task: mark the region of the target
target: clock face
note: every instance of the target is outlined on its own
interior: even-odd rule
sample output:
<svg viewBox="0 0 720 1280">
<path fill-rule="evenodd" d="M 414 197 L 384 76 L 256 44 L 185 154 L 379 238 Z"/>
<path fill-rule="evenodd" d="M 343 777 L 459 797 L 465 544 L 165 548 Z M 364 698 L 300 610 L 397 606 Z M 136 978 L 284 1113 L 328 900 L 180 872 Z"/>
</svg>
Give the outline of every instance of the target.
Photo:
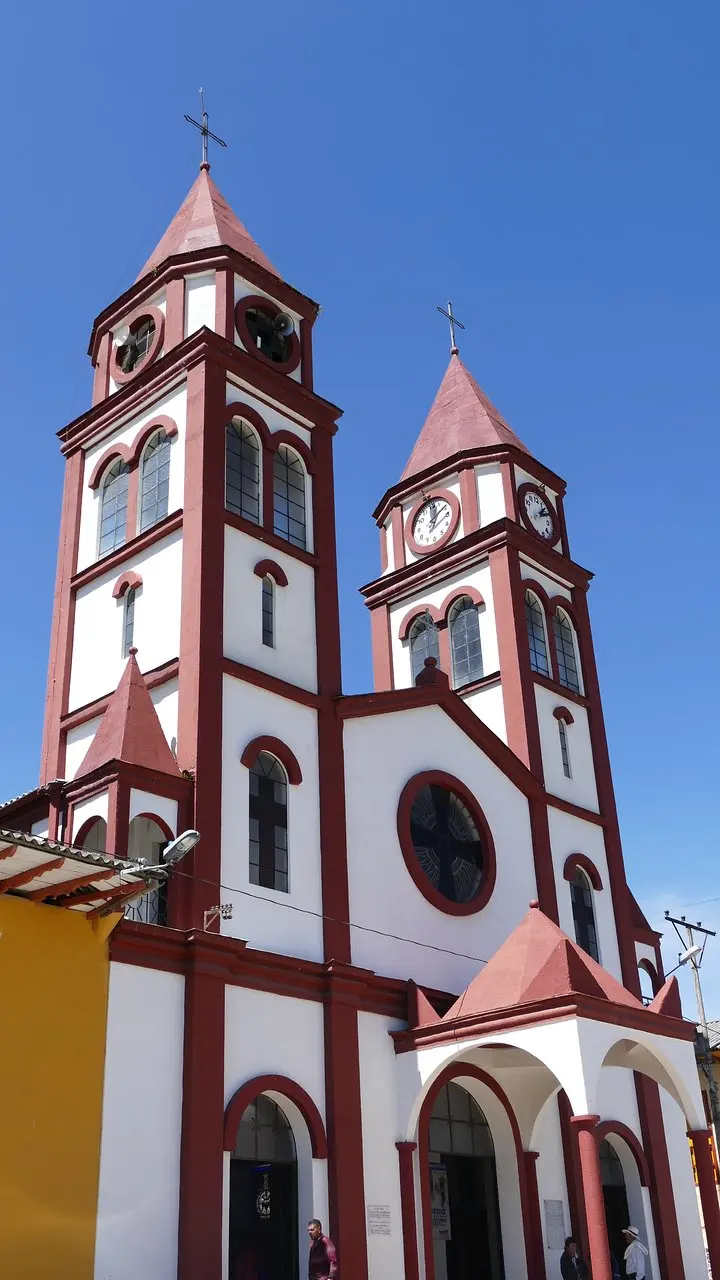
<svg viewBox="0 0 720 1280">
<path fill-rule="evenodd" d="M 557 540 L 556 521 L 552 507 L 542 492 L 533 488 L 528 488 L 522 498 L 523 507 L 528 522 L 535 533 L 549 543 L 553 543 Z"/>
<path fill-rule="evenodd" d="M 452 517 L 452 510 L 448 501 L 441 497 L 431 498 L 422 505 L 415 518 L 412 531 L 415 540 L 420 547 L 431 547 L 438 543 L 448 531 Z"/>
</svg>

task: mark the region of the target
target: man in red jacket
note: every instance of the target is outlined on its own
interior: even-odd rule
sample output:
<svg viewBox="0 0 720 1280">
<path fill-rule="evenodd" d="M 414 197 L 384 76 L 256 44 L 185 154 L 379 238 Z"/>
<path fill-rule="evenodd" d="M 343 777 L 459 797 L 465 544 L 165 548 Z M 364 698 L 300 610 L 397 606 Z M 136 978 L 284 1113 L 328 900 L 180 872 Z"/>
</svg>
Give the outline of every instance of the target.
<svg viewBox="0 0 720 1280">
<path fill-rule="evenodd" d="M 321 1221 L 314 1219 L 308 1223 L 308 1231 L 310 1238 L 309 1267 L 308 1274 L 310 1280 L 334 1280 L 338 1270 L 336 1249 L 331 1240 L 323 1234 Z"/>
</svg>

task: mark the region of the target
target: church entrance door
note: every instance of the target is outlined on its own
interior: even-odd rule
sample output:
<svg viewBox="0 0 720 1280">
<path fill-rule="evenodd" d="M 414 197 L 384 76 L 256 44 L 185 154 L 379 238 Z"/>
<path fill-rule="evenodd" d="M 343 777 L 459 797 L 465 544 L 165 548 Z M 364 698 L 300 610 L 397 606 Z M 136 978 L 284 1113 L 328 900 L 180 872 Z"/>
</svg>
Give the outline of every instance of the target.
<svg viewBox="0 0 720 1280">
<path fill-rule="evenodd" d="M 624 1175 L 621 1162 L 615 1150 L 608 1141 L 604 1140 L 601 1144 L 599 1151 L 606 1220 L 610 1249 L 620 1265 L 620 1273 L 623 1278 L 625 1274 L 623 1259 L 626 1243 L 622 1233 L 623 1229 L 629 1225 L 630 1220 Z"/>
<path fill-rule="evenodd" d="M 494 1149 L 489 1127 L 482 1111 L 468 1092 L 452 1081 L 440 1091 L 435 1102 L 429 1123 L 430 1177 L 432 1186 L 433 1240 L 436 1280 L 505 1280 Z"/>
<path fill-rule="evenodd" d="M 240 1122 L 237 1140 L 230 1164 L 229 1261 L 229 1280 L 298 1280 L 298 1260 L 297 1166 L 294 1139 L 288 1121 L 279 1107 L 268 1097 L 261 1095 L 246 1110 Z"/>
</svg>

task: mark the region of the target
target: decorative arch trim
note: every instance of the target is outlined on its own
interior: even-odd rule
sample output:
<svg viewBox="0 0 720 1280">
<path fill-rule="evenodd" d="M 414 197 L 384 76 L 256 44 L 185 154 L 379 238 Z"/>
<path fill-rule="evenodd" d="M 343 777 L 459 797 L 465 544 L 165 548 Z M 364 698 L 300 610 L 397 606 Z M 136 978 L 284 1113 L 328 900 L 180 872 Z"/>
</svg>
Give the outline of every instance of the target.
<svg viewBox="0 0 720 1280">
<path fill-rule="evenodd" d="M 270 434 L 268 446 L 272 452 L 277 452 L 280 447 L 284 445 L 297 454 L 310 475 L 315 472 L 315 463 L 311 452 L 307 445 L 289 430 L 281 429 Z"/>
<path fill-rule="evenodd" d="M 574 723 L 574 718 L 568 708 L 562 705 L 559 705 L 553 709 L 553 714 L 556 719 L 569 725 Z"/>
<path fill-rule="evenodd" d="M 254 428 L 260 437 L 261 445 L 268 447 L 270 442 L 271 434 L 264 420 L 258 412 L 246 403 L 237 401 L 226 406 L 226 425 L 232 423 L 235 418 L 241 418 Z"/>
<path fill-rule="evenodd" d="M 260 350 L 252 338 L 247 323 L 247 311 L 253 309 L 263 310 L 275 319 L 283 309 L 271 299 L 262 295 L 246 295 L 236 302 L 234 316 L 236 330 L 248 354 L 267 366 L 285 374 L 292 372 L 299 366 L 301 355 L 300 339 L 294 329 L 289 338 L 289 353 L 286 361 L 274 361 Z"/>
<path fill-rule="evenodd" d="M 445 599 L 440 607 L 439 611 L 442 617 L 448 622 L 451 608 L 461 599 L 468 598 L 478 607 L 483 606 L 485 603 L 483 596 L 478 590 L 471 586 L 466 586 L 453 589 Z"/>
<path fill-rule="evenodd" d="M 638 962 L 638 969 L 646 973 L 650 977 L 654 995 L 657 995 L 661 988 L 662 984 L 657 968 L 647 957 L 643 957 Z"/>
<path fill-rule="evenodd" d="M 426 1280 L 435 1280 L 435 1274 L 430 1194 L 430 1181 L 426 1174 L 429 1162 L 429 1125 L 432 1108 L 441 1089 L 447 1084 L 455 1080 L 459 1081 L 464 1077 L 476 1080 L 487 1086 L 494 1094 L 506 1112 L 511 1128 L 516 1156 L 528 1274 L 532 1273 L 534 1257 L 531 1210 L 529 1200 L 526 1167 L 519 1125 L 509 1100 L 499 1084 L 487 1073 L 471 1063 L 454 1062 L 442 1070 L 430 1087 L 423 1101 L 418 1121 L 418 1152 L 421 1183 L 422 1229 L 424 1245 Z"/>
<path fill-rule="evenodd" d="M 302 774 L 300 766 L 294 754 L 288 746 L 276 737 L 270 736 L 261 736 L 254 739 L 246 745 L 241 756 L 241 763 L 248 768 L 252 768 L 261 752 L 266 752 L 276 757 L 284 767 L 291 785 L 299 785 L 302 781 Z"/>
<path fill-rule="evenodd" d="M 271 577 L 277 586 L 285 588 L 288 584 L 288 579 L 284 570 L 275 561 L 268 559 L 263 559 L 256 564 L 253 571 L 256 576 L 262 579 L 267 576 Z"/>
<path fill-rule="evenodd" d="M 535 580 L 530 578 L 521 579 L 524 594 L 527 590 L 536 596 L 547 617 L 551 616 L 552 610 L 551 599 L 543 586 Z"/>
<path fill-rule="evenodd" d="M 143 584 L 142 576 L 133 571 L 127 571 L 118 578 L 114 585 L 112 593 L 113 598 L 118 599 L 122 598 L 128 590 L 141 588 Z"/>
<path fill-rule="evenodd" d="M 91 489 L 96 490 L 100 485 L 106 471 L 110 464 L 119 459 L 125 462 L 128 466 L 132 465 L 132 451 L 131 447 L 118 443 L 108 448 L 102 455 L 95 465 L 88 483 Z"/>
<path fill-rule="evenodd" d="M 595 891 L 602 891 L 604 887 L 602 879 L 596 866 L 585 854 L 575 852 L 569 855 L 565 862 L 563 872 L 564 879 L 569 882 L 573 880 L 575 873 L 578 868 L 582 870 L 588 878 Z"/>
<path fill-rule="evenodd" d="M 440 610 L 429 604 L 420 604 L 413 607 L 402 619 L 399 630 L 399 638 L 403 641 L 408 638 L 409 631 L 413 623 L 420 617 L 427 613 L 436 625 L 443 621 L 443 616 Z"/>
<path fill-rule="evenodd" d="M 121 346 L 111 337 L 110 367 L 110 375 L 117 384 L 123 385 L 133 380 L 153 362 L 162 347 L 164 339 L 165 317 L 163 312 L 158 307 L 144 304 L 138 307 L 125 319 L 123 327 L 131 328 L 137 321 L 147 317 L 154 322 L 155 330 L 146 356 L 135 368 L 127 372 L 123 371 L 117 363 L 117 354 Z"/>
<path fill-rule="evenodd" d="M 448 773 L 441 771 L 425 771 L 416 774 L 406 782 L 400 797 L 397 816 L 397 828 L 400 847 L 409 873 L 419 891 L 436 908 L 447 915 L 464 916 L 474 914 L 486 906 L 494 889 L 496 877 L 496 854 L 491 830 L 476 798 L 460 780 Z M 445 898 L 432 884 L 423 872 L 416 855 L 411 835 L 410 820 L 412 805 L 418 790 L 425 785 L 437 785 L 445 787 L 456 793 L 467 807 L 479 831 L 484 851 L 483 879 L 478 894 L 467 903 L 454 903 Z"/>
<path fill-rule="evenodd" d="M 263 1075 L 248 1081 L 237 1090 L 229 1102 L 225 1111 L 223 1145 L 225 1151 L 232 1151 L 235 1146 L 240 1121 L 247 1107 L 262 1093 L 276 1093 L 285 1097 L 295 1105 L 302 1115 L 308 1129 L 313 1159 L 327 1159 L 328 1153 L 326 1133 L 320 1113 L 315 1103 L 302 1087 L 287 1077 L 276 1075 Z"/>
<path fill-rule="evenodd" d="M 162 430 L 170 440 L 178 436 L 178 429 L 174 420 L 165 415 L 160 415 L 144 426 L 134 440 L 132 450 L 131 465 L 138 465 L 147 444 L 153 435 Z"/>
<path fill-rule="evenodd" d="M 625 1142 L 633 1154 L 642 1186 L 647 1188 L 650 1184 L 650 1175 L 648 1161 L 639 1139 L 628 1126 L 621 1122 L 612 1120 L 600 1121 L 595 1130 L 598 1147 L 603 1140 L 614 1134 Z"/>
<path fill-rule="evenodd" d="M 72 842 L 73 847 L 79 848 L 91 829 L 98 821 L 102 821 L 105 825 L 107 834 L 108 823 L 106 818 L 101 814 L 95 814 L 87 818 L 82 824 L 78 832 L 73 835 Z"/>
<path fill-rule="evenodd" d="M 572 603 L 563 596 L 556 595 L 550 598 L 548 602 L 551 615 L 555 615 L 559 611 L 563 612 L 567 617 L 573 628 L 577 637 L 579 633 L 579 623 Z"/>
<path fill-rule="evenodd" d="M 173 840 L 175 837 L 167 822 L 156 814 L 151 812 L 142 812 L 134 815 L 130 820 L 129 827 L 137 819 L 141 818 L 153 821 L 160 829 L 168 840 Z"/>
</svg>

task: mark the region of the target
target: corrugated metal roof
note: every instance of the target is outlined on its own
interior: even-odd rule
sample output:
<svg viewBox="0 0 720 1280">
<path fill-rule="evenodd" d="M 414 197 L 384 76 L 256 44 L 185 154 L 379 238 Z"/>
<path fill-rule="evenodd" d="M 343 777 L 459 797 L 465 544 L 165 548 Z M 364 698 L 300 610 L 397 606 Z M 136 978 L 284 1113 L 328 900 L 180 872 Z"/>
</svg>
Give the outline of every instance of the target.
<svg viewBox="0 0 720 1280">
<path fill-rule="evenodd" d="M 40 796 L 48 793 L 49 789 L 60 785 L 64 785 L 65 779 L 55 779 L 41 786 L 32 788 L 24 793 L 0 803 L 0 812 L 20 802 L 28 799 L 33 796 Z"/>
<path fill-rule="evenodd" d="M 88 913 L 104 912 L 105 908 L 123 910 L 126 900 L 153 889 L 166 880 L 168 874 L 163 870 L 149 874 L 137 868 L 137 864 L 103 853 L 81 849 L 26 832 L 0 829 L 0 892 L 14 892 L 32 900 Z"/>
</svg>

